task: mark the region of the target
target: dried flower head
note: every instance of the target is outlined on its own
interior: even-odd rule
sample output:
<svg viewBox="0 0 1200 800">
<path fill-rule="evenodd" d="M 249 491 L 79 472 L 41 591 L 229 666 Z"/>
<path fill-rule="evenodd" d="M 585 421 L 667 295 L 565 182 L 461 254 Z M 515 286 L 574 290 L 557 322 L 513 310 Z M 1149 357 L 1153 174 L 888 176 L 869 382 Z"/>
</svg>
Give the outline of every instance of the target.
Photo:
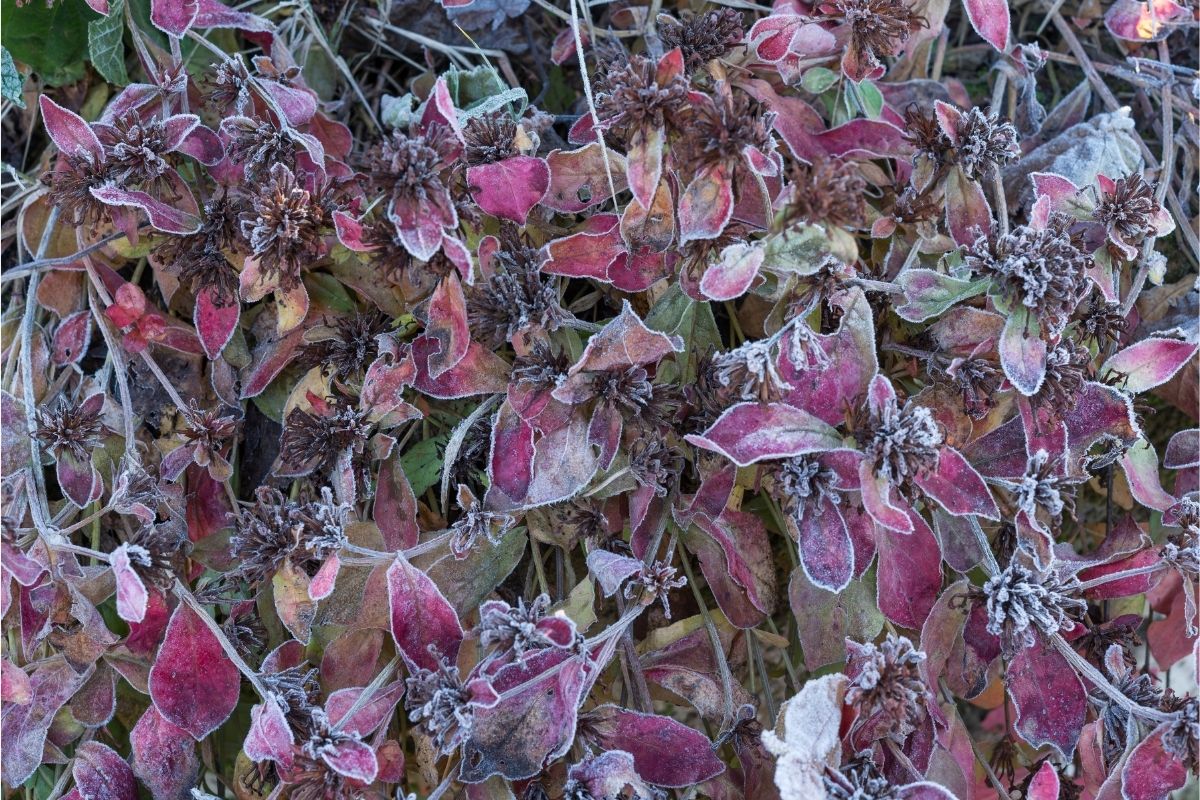
<svg viewBox="0 0 1200 800">
<path fill-rule="evenodd" d="M 336 395 L 326 400 L 323 413 L 311 413 L 296 407 L 286 416 L 280 446 L 280 460 L 293 474 L 300 475 L 316 472 L 321 475 L 329 475 L 345 452 L 353 453 L 355 477 L 364 485 L 370 485 L 364 451 L 373 427 L 367 410 L 361 410 L 346 398 Z"/>
<path fill-rule="evenodd" d="M 61 395 L 51 407 L 40 407 L 35 410 L 36 420 L 35 437 L 57 458 L 68 452 L 80 461 L 90 460 L 92 450 L 101 442 L 105 428 L 100 418 L 102 404 L 90 399 L 74 406 Z"/>
<path fill-rule="evenodd" d="M 1148 236 L 1156 231 L 1156 218 L 1161 212 L 1161 207 L 1155 198 L 1154 187 L 1146 181 L 1141 174 L 1135 173 L 1114 180 L 1111 192 L 1101 193 L 1092 218 L 1104 227 L 1109 237 L 1125 246 L 1135 248 Z"/>
<path fill-rule="evenodd" d="M 626 599 L 636 600 L 644 605 L 650 605 L 657 601 L 661 602 L 666 619 L 671 619 L 671 612 L 669 602 L 669 592 L 687 585 L 687 579 L 683 577 L 676 577 L 677 570 L 667 562 L 661 560 L 641 569 L 638 574 L 625 585 L 624 594 Z"/>
<path fill-rule="evenodd" d="M 952 144 L 941 128 L 933 111 L 911 104 L 904 110 L 904 138 L 915 150 L 917 155 L 927 157 L 940 164 L 952 148 Z"/>
<path fill-rule="evenodd" d="M 995 404 L 995 397 L 1003 380 L 1003 374 L 993 363 L 983 358 L 956 359 L 945 369 L 945 373 L 953 387 L 961 393 L 963 409 L 968 416 L 977 420 L 986 417 Z"/>
<path fill-rule="evenodd" d="M 660 16 L 658 33 L 665 50 L 677 48 L 681 50 L 687 72 L 694 72 L 713 60 L 722 57 L 743 41 L 744 35 L 742 12 L 731 8 L 711 9 L 700 15 L 690 15 L 681 20 L 664 15 Z"/>
<path fill-rule="evenodd" d="M 574 629 L 571 623 L 563 617 L 545 615 L 551 604 L 550 596 L 543 594 L 527 605 L 523 598 L 519 598 L 516 607 L 502 601 L 490 601 L 481 606 L 479 632 L 481 646 L 497 653 L 511 652 L 519 660 L 529 651 L 552 647 L 561 647 L 575 643 Z"/>
<path fill-rule="evenodd" d="M 208 103 L 222 111 L 232 106 L 236 114 L 242 115 L 250 105 L 252 99 L 251 88 L 251 78 L 244 61 L 236 54 L 213 66 L 209 84 Z"/>
<path fill-rule="evenodd" d="M 1038 571 L 1013 560 L 1004 571 L 990 578 L 982 588 L 988 616 L 987 629 L 990 634 L 1000 637 L 1003 650 L 1009 656 L 1034 644 L 1037 630 L 1048 635 L 1073 626 L 1072 618 L 1086 611 L 1087 603 L 1078 597 L 1078 581 L 1073 577 L 1064 577 L 1051 569 Z"/>
<path fill-rule="evenodd" d="M 632 475 L 640 486 L 652 487 L 655 494 L 660 497 L 666 497 L 672 486 L 677 483 L 685 464 L 683 454 L 677 449 L 665 443 L 660 437 L 639 437 L 630 447 L 629 455 L 630 461 L 629 468 Z"/>
<path fill-rule="evenodd" d="M 156 183 L 171 168 L 166 157 L 173 144 L 168 142 L 165 127 L 161 119 L 153 118 L 143 121 L 136 112 L 128 112 L 114 121 L 112 125 L 97 126 L 98 137 L 104 146 L 110 179 L 124 186 Z"/>
<path fill-rule="evenodd" d="M 1051 225 L 1040 229 L 1020 225 L 1010 232 L 993 238 L 981 237 L 967 251 L 964 262 L 980 275 L 994 277 L 999 292 L 1010 305 L 1023 305 L 1031 310 L 1055 333 L 1061 331 L 1079 304 L 1091 290 L 1086 274 L 1092 259 L 1079 249 L 1061 226 Z"/>
<path fill-rule="evenodd" d="M 557 280 L 540 272 L 541 254 L 514 236 L 506 236 L 503 248 L 494 255 L 495 268 L 492 276 L 485 282 L 469 287 L 466 292 L 468 315 L 472 330 L 480 341 L 494 349 L 502 346 L 523 330 L 534 326 L 550 333 L 556 330 L 571 316 L 560 306 Z"/>
<path fill-rule="evenodd" d="M 1074 499 L 1067 493 L 1070 483 L 1061 472 L 1061 458 L 1052 462 L 1047 451 L 1042 448 L 1029 457 L 1025 474 L 1020 480 L 1004 484 L 1011 490 L 1017 503 L 1017 508 L 1033 519 L 1040 510 L 1049 516 L 1055 525 L 1059 524 L 1064 510 L 1069 509 L 1073 513 Z"/>
<path fill-rule="evenodd" d="M 313 576 L 326 558 L 340 550 L 346 542 L 345 526 L 351 512 L 350 506 L 335 503 L 329 488 L 323 488 L 317 501 L 299 502 L 286 498 L 277 490 L 267 487 L 257 489 L 255 504 L 243 514 L 230 541 L 230 551 L 239 566 L 230 574 L 233 579 L 244 580 L 252 586 L 257 586 L 270 579 L 285 559 L 291 558 L 293 565 Z"/>
<path fill-rule="evenodd" d="M 873 760 L 871 750 L 866 750 L 859 753 L 839 769 L 827 768 L 823 776 L 827 800 L 897 800 L 903 796 L 901 788 L 893 785 L 881 772 Z"/>
<path fill-rule="evenodd" d="M 468 165 L 477 165 L 497 162 L 517 154 L 516 142 L 518 130 L 517 123 L 509 113 L 502 110 L 487 114 L 471 117 L 463 127 L 464 147 L 463 157 Z"/>
<path fill-rule="evenodd" d="M 712 356 L 711 365 L 715 378 L 720 385 L 729 390 L 730 395 L 738 400 L 767 402 L 778 401 L 791 387 L 778 371 L 778 350 L 774 338 L 748 341 L 731 351 Z"/>
<path fill-rule="evenodd" d="M 1160 556 L 1164 563 L 1175 569 L 1186 578 L 1193 580 L 1200 575 L 1200 537 L 1197 533 L 1197 529 L 1194 525 L 1170 532 L 1160 551 Z M 1195 502 L 1190 500 L 1184 500 L 1188 502 Z M 1180 515 L 1182 521 L 1184 515 Z"/>
<path fill-rule="evenodd" d="M 209 290 L 215 306 L 224 307 L 238 303 L 238 275 L 224 252 L 233 248 L 238 226 L 238 215 L 232 202 L 223 194 L 207 202 L 204 208 L 204 220 L 200 231 L 192 235 L 168 237 L 153 251 L 157 261 L 178 275 L 179 279 L 195 293 Z"/>
<path fill-rule="evenodd" d="M 1184 697 L 1180 698 L 1166 697 L 1163 705 L 1169 707 L 1177 717 L 1164 734 L 1163 741 L 1164 750 L 1187 764 L 1195 764 L 1200 756 L 1200 701 L 1195 697 Z"/>
<path fill-rule="evenodd" d="M 901 0 L 835 0 L 832 5 L 834 12 L 842 18 L 850 31 L 849 50 L 872 67 L 880 65 L 880 58 L 896 56 L 911 34 L 929 25 L 926 21 Z"/>
<path fill-rule="evenodd" d="M 278 672 L 266 672 L 260 675 L 260 681 L 268 693 L 266 700 L 276 703 L 283 712 L 291 727 L 304 740 L 314 733 L 320 695 L 319 670 L 303 664 L 287 668 Z"/>
<path fill-rule="evenodd" d="M 485 510 L 482 503 L 465 486 L 459 485 L 458 499 L 461 515 L 450 527 L 451 531 L 450 548 L 456 559 L 464 559 L 482 536 L 494 545 L 499 544 L 507 532 L 516 524 L 516 520 L 510 515 Z"/>
<path fill-rule="evenodd" d="M 867 438 L 863 451 L 865 456 L 875 464 L 876 473 L 893 485 L 900 485 L 916 476 L 919 472 L 935 465 L 944 437 L 929 408 L 908 402 L 901 406 L 895 398 L 889 397 L 878 413 L 871 412 L 865 424 Z"/>
<path fill-rule="evenodd" d="M 449 197 L 441 174 L 447 165 L 452 143 L 449 133 L 443 126 L 432 126 L 426 133 L 395 131 L 372 149 L 367 157 L 366 171 L 372 188 L 381 191 L 394 203 L 423 204 Z"/>
<path fill-rule="evenodd" d="M 41 180 L 48 188 L 49 202 L 61 212 L 64 221 L 77 226 L 85 225 L 94 226 L 107 219 L 108 207 L 93 196 L 90 190 L 107 185 L 110 180 L 107 164 L 76 155 L 62 154 L 61 158 L 64 163 L 57 169 L 42 176 Z"/>
<path fill-rule="evenodd" d="M 265 273 L 278 276 L 281 287 L 288 288 L 299 284 L 301 268 L 318 256 L 330 217 L 321 199 L 303 187 L 295 174 L 283 164 L 277 163 L 270 168 L 269 177 L 252 201 L 252 210 L 241 215 L 241 231 Z"/>
<path fill-rule="evenodd" d="M 757 101 L 741 91 L 736 92 L 721 83 L 711 101 L 691 106 L 686 144 L 695 152 L 690 153 L 699 163 L 740 162 L 745 148 L 750 147 L 765 151 L 770 149 L 772 128 L 775 117 L 774 112 L 763 112 Z"/>
<path fill-rule="evenodd" d="M 352 315 L 335 319 L 330 327 L 332 335 L 328 338 L 306 344 L 301 355 L 301 364 L 308 368 L 319 366 L 328 374 L 344 379 L 363 373 L 378 355 L 377 336 L 386 332 L 391 328 L 391 320 L 377 309 L 373 308 L 365 313 L 356 312 Z"/>
<path fill-rule="evenodd" d="M 624 417 L 629 420 L 635 419 L 649 404 L 654 395 L 654 387 L 645 368 L 635 365 L 627 367 L 594 372 L 590 374 L 592 390 L 600 402 L 621 412 Z"/>
<path fill-rule="evenodd" d="M 1039 390 L 1032 399 L 1037 408 L 1048 410 L 1052 417 L 1059 418 L 1074 406 L 1076 398 L 1083 389 L 1089 377 L 1092 359 L 1091 352 L 1073 340 L 1065 339 L 1048 352 L 1045 377 Z"/>
<path fill-rule="evenodd" d="M 1102 352 L 1110 346 L 1118 344 L 1128 334 L 1128 321 L 1121 312 L 1120 304 L 1115 302 L 1107 302 L 1099 295 L 1093 295 L 1086 311 L 1079 319 L 1078 323 L 1080 336 L 1083 342 L 1094 342 Z"/>
<path fill-rule="evenodd" d="M 542 339 L 536 339 L 526 353 L 515 357 L 511 374 L 511 380 L 518 384 L 537 390 L 553 390 L 568 373 L 571 361 L 565 352 L 556 350 L 550 343 Z"/>
<path fill-rule="evenodd" d="M 265 178 L 277 165 L 292 170 L 296 169 L 298 145 L 291 131 L 279 127 L 269 120 L 242 118 L 228 119 L 222 128 L 232 137 L 226 152 L 231 162 L 244 165 L 246 178 L 255 182 Z"/>
<path fill-rule="evenodd" d="M 610 69 L 596 95 L 596 111 L 602 123 L 627 139 L 637 130 L 658 129 L 674 126 L 688 107 L 688 84 L 681 76 L 674 77 L 664 85 L 659 85 L 656 76 L 656 64 L 645 56 L 635 55 L 620 65 Z"/>
<path fill-rule="evenodd" d="M 852 655 L 848 669 L 857 669 L 859 673 L 848 683 L 845 699 L 847 704 L 856 707 L 861 722 L 871 725 L 872 731 L 887 735 L 899 742 L 915 729 L 926 713 L 926 700 L 928 691 L 920 674 L 920 665 L 925 659 L 925 654 L 915 648 L 908 638 L 889 633 L 883 642 L 877 645 L 869 643 L 858 648 Z"/>
<path fill-rule="evenodd" d="M 856 228 L 862 225 L 866 212 L 867 181 L 853 162 L 828 158 L 814 158 L 811 164 L 796 161 L 789 169 L 788 178 L 792 188 L 786 213 L 788 221 L 800 221 L 846 228 Z"/>
<path fill-rule="evenodd" d="M 143 526 L 130 541 L 126 549 L 132 568 L 147 585 L 155 588 L 161 593 L 169 592 L 174 585 L 176 573 L 182 569 L 185 555 L 190 548 L 186 532 L 180 523 L 171 521 Z"/>
<path fill-rule="evenodd" d="M 419 669 L 406 680 L 405 708 L 408 712 L 410 721 L 419 725 L 423 732 L 430 736 L 435 747 L 443 754 L 449 754 L 470 736 L 473 719 L 473 710 L 470 693 L 461 680 L 457 666 L 452 665 L 448 659 L 442 657 L 437 670 Z"/>
<path fill-rule="evenodd" d="M 1003 166 L 1017 159 L 1021 155 L 1016 128 L 1009 122 L 1000 123 L 995 115 L 987 115 L 978 108 L 974 107 L 962 114 L 956 126 L 957 145 L 954 149 L 958 163 L 969 177 L 977 179 L 989 175 L 994 168 Z"/>
<path fill-rule="evenodd" d="M 219 453 L 227 443 L 236 435 L 239 425 L 239 418 L 235 416 L 221 416 L 218 409 L 201 409 L 193 400 L 193 405 L 186 411 L 187 426 L 183 431 L 185 438 L 196 450 L 196 463 L 205 466 L 213 455 Z"/>
<path fill-rule="evenodd" d="M 833 470 L 813 456 L 797 456 L 779 463 L 772 477 L 775 494 L 783 510 L 797 520 L 813 512 L 823 500 L 839 505 L 842 499 L 835 488 L 837 477 Z"/>
</svg>

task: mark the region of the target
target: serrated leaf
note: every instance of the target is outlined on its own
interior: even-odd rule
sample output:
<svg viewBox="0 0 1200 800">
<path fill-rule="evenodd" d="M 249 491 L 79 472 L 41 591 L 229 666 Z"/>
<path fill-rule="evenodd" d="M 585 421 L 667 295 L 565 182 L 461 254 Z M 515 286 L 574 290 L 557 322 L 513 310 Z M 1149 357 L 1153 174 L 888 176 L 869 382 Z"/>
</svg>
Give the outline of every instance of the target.
<svg viewBox="0 0 1200 800">
<path fill-rule="evenodd" d="M 43 2 L 18 3 L 14 0 L 4 0 L 0 5 L 0 17 L 5 23 L 0 30 L 0 43 L 9 50 L 13 59 L 29 66 L 47 85 L 57 86 L 76 81 L 83 77 L 84 61 L 88 51 L 88 38 L 87 21 L 98 18 L 82 0 L 63 0 L 49 7 Z"/>
<path fill-rule="evenodd" d="M 111 0 L 109 15 L 88 22 L 88 48 L 90 60 L 95 68 L 108 82 L 122 86 L 128 84 L 129 80 L 125 65 L 123 36 L 124 30 L 124 0 Z"/>
<path fill-rule="evenodd" d="M 0 66 L 2 66 L 2 82 L 0 82 L 0 93 L 4 98 L 9 100 L 23 110 L 26 106 L 22 94 L 24 82 L 24 78 L 17 69 L 11 53 L 5 48 L 0 48 Z"/>
</svg>

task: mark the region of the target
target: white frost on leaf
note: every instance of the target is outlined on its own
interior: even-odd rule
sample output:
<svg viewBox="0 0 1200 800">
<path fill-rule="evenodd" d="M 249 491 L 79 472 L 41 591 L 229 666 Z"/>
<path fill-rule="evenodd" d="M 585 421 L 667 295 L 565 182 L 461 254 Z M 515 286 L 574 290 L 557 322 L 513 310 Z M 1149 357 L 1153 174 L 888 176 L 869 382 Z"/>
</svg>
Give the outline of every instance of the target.
<svg viewBox="0 0 1200 800">
<path fill-rule="evenodd" d="M 843 674 L 832 674 L 809 681 L 798 694 L 783 704 L 775 730 L 763 732 L 762 741 L 767 750 L 776 757 L 775 782 L 783 800 L 807 800 L 825 795 L 823 776 L 826 765 L 837 768 L 841 761 L 841 746 L 839 732 L 847 680 Z"/>
</svg>

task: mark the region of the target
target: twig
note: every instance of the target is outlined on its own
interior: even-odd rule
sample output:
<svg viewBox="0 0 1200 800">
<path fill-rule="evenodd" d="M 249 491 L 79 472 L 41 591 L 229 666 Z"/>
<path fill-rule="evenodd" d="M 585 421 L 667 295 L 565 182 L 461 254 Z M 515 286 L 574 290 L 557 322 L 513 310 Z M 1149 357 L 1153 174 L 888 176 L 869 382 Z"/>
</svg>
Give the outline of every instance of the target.
<svg viewBox="0 0 1200 800">
<path fill-rule="evenodd" d="M 614 207 L 617 207 L 617 194 L 607 147 L 594 99 L 593 91 L 586 64 L 582 39 L 580 31 L 577 0 L 571 0 L 571 22 L 578 62 L 584 90 L 597 141 L 600 145 L 607 179 Z"/>
</svg>

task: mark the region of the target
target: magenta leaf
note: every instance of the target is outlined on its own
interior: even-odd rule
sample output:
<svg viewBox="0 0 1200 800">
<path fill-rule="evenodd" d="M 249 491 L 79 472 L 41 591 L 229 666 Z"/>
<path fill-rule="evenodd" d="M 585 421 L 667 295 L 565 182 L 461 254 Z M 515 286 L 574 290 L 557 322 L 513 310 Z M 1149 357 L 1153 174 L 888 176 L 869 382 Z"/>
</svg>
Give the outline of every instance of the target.
<svg viewBox="0 0 1200 800">
<path fill-rule="evenodd" d="M 944 446 L 939 453 L 936 466 L 917 475 L 915 482 L 925 493 L 934 499 L 949 513 L 959 516 L 975 515 L 994 520 L 1000 520 L 1000 513 L 995 501 L 982 477 L 956 449 Z"/>
<path fill-rule="evenodd" d="M 732 300 L 744 294 L 750 289 L 758 275 L 765 256 L 765 249 L 744 243 L 735 243 L 725 248 L 721 253 L 719 260 L 707 269 L 700 281 L 700 290 L 707 298 L 717 301 Z"/>
<path fill-rule="evenodd" d="M 290 760 L 294 744 L 294 736 L 279 703 L 273 695 L 269 695 L 264 702 L 254 706 L 250 713 L 250 726 L 243 744 L 243 749 L 247 758 L 256 763 L 271 760 L 287 765 Z"/>
<path fill-rule="evenodd" d="M 795 525 L 799 548 L 801 565 L 810 581 L 817 587 L 836 593 L 846 588 L 854 574 L 854 550 L 844 519 L 837 505 L 824 498 L 817 504 L 815 509 L 802 515 L 798 523 L 789 518 L 789 527 Z"/>
<path fill-rule="evenodd" d="M 91 189 L 91 195 L 106 205 L 137 208 L 145 212 L 152 226 L 159 231 L 179 235 L 185 235 L 195 233 L 200 230 L 201 222 L 195 215 L 169 205 L 140 190 L 129 190 L 113 185 L 108 185 Z"/>
<path fill-rule="evenodd" d="M 423 668 L 436 670 L 442 657 L 455 661 L 464 636 L 457 613 L 428 575 L 414 567 L 402 554 L 398 553 L 387 573 L 387 585 L 390 613 L 390 624 L 392 635 L 400 651 L 409 662 Z"/>
<path fill-rule="evenodd" d="M 1112 373 L 1124 390 L 1132 394 L 1142 393 L 1166 383 L 1197 353 L 1197 343 L 1159 337 L 1148 337 L 1118 352 L 1101 367 L 1100 374 Z"/>
<path fill-rule="evenodd" d="M 1062 654 L 1039 638 L 1033 646 L 1022 649 L 1012 660 L 1007 673 L 1009 693 L 1017 713 L 1015 728 L 1022 738 L 1035 748 L 1050 745 L 1066 759 L 1072 756 L 1087 714 L 1088 702 L 1087 691 L 1074 669 Z"/>
<path fill-rule="evenodd" d="M 963 245 L 970 245 L 990 230 L 992 219 L 991 209 L 982 187 L 976 182 L 969 179 L 961 167 L 953 167 L 945 182 L 945 202 L 946 224 L 956 244 Z"/>
<path fill-rule="evenodd" d="M 467 182 L 473 197 L 485 213 L 521 225 L 525 224 L 529 211 L 545 197 L 550 185 L 550 171 L 545 160 L 531 156 L 514 156 L 498 162 L 470 167 L 467 171 Z"/>
<path fill-rule="evenodd" d="M 211 359 L 216 359 L 232 337 L 237 327 L 240 317 L 240 305 L 236 296 L 223 297 L 215 287 L 206 286 L 198 290 L 194 315 L 194 324 L 201 344 L 206 355 Z"/>
<path fill-rule="evenodd" d="M 105 162 L 104 149 L 99 139 L 88 123 L 75 113 L 59 105 L 43 94 L 39 99 L 40 109 L 47 132 L 60 152 L 69 157 L 82 159 L 97 166 Z"/>
<path fill-rule="evenodd" d="M 696 446 L 722 454 L 739 466 L 746 466 L 765 459 L 779 459 L 841 447 L 841 438 L 831 426 L 801 409 L 782 403 L 765 404 L 746 402 L 731 407 L 702 435 L 687 435 L 686 440 Z"/>
<path fill-rule="evenodd" d="M 93 740 L 82 744 L 77 748 L 72 766 L 72 774 L 76 788 L 83 800 L 134 800 L 137 796 L 136 779 L 130 767 L 123 758 L 108 746 Z"/>
<path fill-rule="evenodd" d="M 566 213 L 578 213 L 608 200 L 611 196 L 608 173 L 605 168 L 604 152 L 599 143 L 594 142 L 574 150 L 554 150 L 545 159 L 550 172 L 550 184 L 541 204 L 555 211 Z M 610 150 L 607 154 L 614 187 L 619 193 L 627 186 L 624 157 Z"/>
<path fill-rule="evenodd" d="M 963 0 L 963 4 L 972 26 L 979 35 L 1001 53 L 1005 53 L 1009 50 L 1010 24 L 1008 4 L 1002 0 Z"/>
<path fill-rule="evenodd" d="M 321 759 L 335 772 L 352 780 L 367 784 L 374 782 L 378 773 L 379 765 L 374 752 L 371 747 L 359 740 L 351 738 L 337 743 L 322 750 Z"/>
<path fill-rule="evenodd" d="M 76 363 L 83 357 L 88 348 L 91 337 L 91 313 L 87 310 L 74 313 L 62 320 L 55 330 L 52 342 L 51 357 L 56 366 L 64 366 Z"/>
<path fill-rule="evenodd" d="M 145 618 L 149 596 L 144 582 L 132 567 L 129 554 L 130 544 L 123 543 L 110 554 L 110 562 L 116 582 L 117 610 L 120 617 L 129 622 L 141 623 Z"/>
<path fill-rule="evenodd" d="M 908 510 L 912 532 L 905 534 L 881 528 L 876 528 L 879 559 L 877 578 L 878 586 L 878 606 L 885 616 L 896 625 L 917 630 L 921 628 L 938 598 L 942 583 L 941 555 L 938 542 L 932 530 L 922 517 L 914 511 Z"/>
<path fill-rule="evenodd" d="M 464 292 L 456 274 L 452 273 L 438 284 L 429 303 L 429 316 L 425 337 L 438 345 L 438 349 L 430 353 L 426 361 L 430 378 L 435 380 L 460 363 L 467 353 L 471 343 Z"/>
<path fill-rule="evenodd" d="M 154 706 L 150 705 L 130 733 L 133 772 L 146 786 L 155 800 L 185 800 L 190 797 L 190 789 L 194 786 L 199 767 L 199 760 L 195 751 L 195 743 L 189 734 L 163 717 Z"/>
<path fill-rule="evenodd" d="M 1163 723 L 1140 743 L 1130 753 L 1121 771 L 1122 793 L 1123 800 L 1164 800 L 1174 791 L 1184 786 L 1187 780 L 1188 765 L 1181 753 L 1173 752 L 1165 739 L 1172 734 L 1170 723 Z"/>
<path fill-rule="evenodd" d="M 152 0 L 150 17 L 153 24 L 165 33 L 176 38 L 182 37 L 195 21 L 199 11 L 199 0 Z"/>
<path fill-rule="evenodd" d="M 631 138 L 627 155 L 628 163 L 627 167 L 628 183 L 635 200 L 643 207 L 650 208 L 662 175 L 663 161 L 663 152 L 666 136 L 663 128 L 645 125 L 636 130 Z"/>
<path fill-rule="evenodd" d="M 240 676 L 237 668 L 224 652 L 220 642 L 196 610 L 182 602 L 172 616 L 149 678 L 150 695 L 156 707 L 165 718 L 199 740 L 216 730 L 230 715 L 237 703 L 240 689 Z"/>
<path fill-rule="evenodd" d="M 1141 43 L 1161 41 L 1180 25 L 1191 19 L 1191 12 L 1187 7 L 1170 0 L 1118 0 L 1106 10 L 1104 19 L 1105 27 L 1114 37 L 1128 42 Z"/>
</svg>

